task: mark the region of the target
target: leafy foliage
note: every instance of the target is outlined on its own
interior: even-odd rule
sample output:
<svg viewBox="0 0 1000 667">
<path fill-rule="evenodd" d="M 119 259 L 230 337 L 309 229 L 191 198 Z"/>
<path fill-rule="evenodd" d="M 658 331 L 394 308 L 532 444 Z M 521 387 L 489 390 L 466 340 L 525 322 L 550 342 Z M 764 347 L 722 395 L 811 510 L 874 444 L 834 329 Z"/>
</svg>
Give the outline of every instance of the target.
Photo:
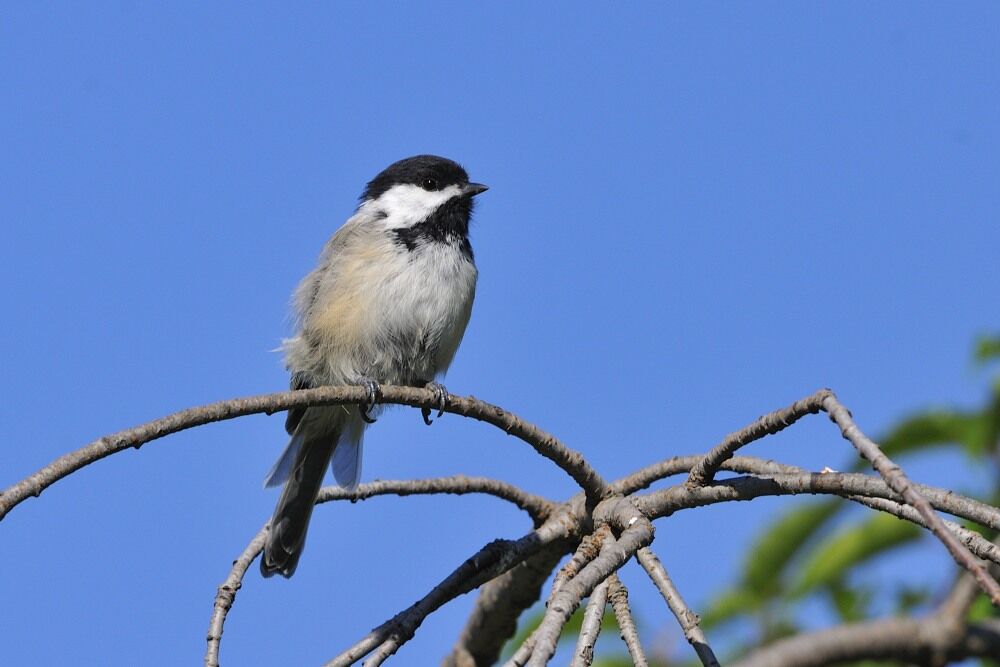
<svg viewBox="0 0 1000 667">
<path fill-rule="evenodd" d="M 741 578 L 712 601 L 703 619 L 706 626 L 742 620 L 757 628 L 757 640 L 744 648 L 762 645 L 794 630 L 801 605 L 810 600 L 823 600 L 842 622 L 856 622 L 872 618 L 873 601 L 888 597 L 897 613 L 919 613 L 944 590 L 904 587 L 888 592 L 863 579 L 865 568 L 876 559 L 890 559 L 907 545 L 928 537 L 925 531 L 889 515 L 865 513 L 848 514 L 848 504 L 835 500 L 803 503 L 785 512 L 771 523 L 747 554 Z M 878 441 L 889 456 L 895 459 L 925 455 L 941 448 L 957 449 L 977 465 L 991 466 L 1000 480 L 1000 374 L 993 378 L 987 398 L 977 410 L 940 409 L 924 410 L 901 421 Z M 972 357 L 978 367 L 1000 359 L 1000 336 L 981 338 L 977 343 Z M 996 611 L 982 595 L 970 612 L 971 620 L 995 616 Z M 991 497 L 983 499 L 995 503 L 1000 492 L 1000 484 L 995 483 Z M 887 663 L 866 661 L 853 667 L 876 667 Z M 863 460 L 854 467 L 859 470 L 867 465 Z M 985 533 L 981 526 L 966 526 Z M 995 663 L 981 662 L 984 667 Z"/>
<path fill-rule="evenodd" d="M 790 596 L 799 597 L 818 589 L 833 589 L 843 584 L 853 569 L 877 556 L 921 537 L 922 533 L 920 527 L 887 514 L 871 514 L 866 520 L 839 530 L 819 543 L 805 557 L 790 591 Z"/>
</svg>

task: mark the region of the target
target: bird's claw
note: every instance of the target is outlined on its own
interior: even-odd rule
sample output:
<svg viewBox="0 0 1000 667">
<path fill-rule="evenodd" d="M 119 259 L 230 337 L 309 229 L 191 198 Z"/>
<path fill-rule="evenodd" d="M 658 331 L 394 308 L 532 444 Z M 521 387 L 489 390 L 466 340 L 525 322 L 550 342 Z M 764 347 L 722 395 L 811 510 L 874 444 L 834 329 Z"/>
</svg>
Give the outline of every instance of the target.
<svg viewBox="0 0 1000 667">
<path fill-rule="evenodd" d="M 438 404 L 438 412 L 436 417 L 439 418 L 444 414 L 444 409 L 450 400 L 450 394 L 444 386 L 435 382 L 426 382 L 424 388 L 433 391 L 437 394 Z M 424 423 L 429 426 L 434 422 L 430 417 L 432 408 L 422 407 L 421 412 Z"/>
<path fill-rule="evenodd" d="M 369 379 L 362 383 L 366 390 L 366 402 L 358 406 L 360 415 L 364 422 L 371 424 L 376 422 L 376 418 L 371 417 L 371 412 L 377 404 L 378 400 L 381 396 L 381 389 L 378 383 Z"/>
</svg>

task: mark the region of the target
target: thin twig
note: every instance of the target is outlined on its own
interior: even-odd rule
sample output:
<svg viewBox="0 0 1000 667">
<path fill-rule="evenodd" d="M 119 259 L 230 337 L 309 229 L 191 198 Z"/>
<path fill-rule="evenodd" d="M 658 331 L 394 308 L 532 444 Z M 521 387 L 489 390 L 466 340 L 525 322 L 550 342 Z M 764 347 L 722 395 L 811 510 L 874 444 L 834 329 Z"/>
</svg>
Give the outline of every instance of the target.
<svg viewBox="0 0 1000 667">
<path fill-rule="evenodd" d="M 60 457 L 31 475 L 0 492 L 0 520 L 27 497 L 37 496 L 50 485 L 85 466 L 115 453 L 140 446 L 171 434 L 197 426 L 258 413 L 270 414 L 296 407 L 327 405 L 358 404 L 367 400 L 367 389 L 359 386 L 329 387 L 276 393 L 222 401 L 181 411 L 136 427 L 105 436 L 75 451 Z M 574 479 L 586 493 L 592 506 L 607 493 L 607 484 L 579 453 L 567 447 L 552 435 L 500 408 L 471 397 L 450 396 L 444 411 L 492 424 L 528 444 L 537 452 L 555 463 Z M 382 385 L 380 403 L 437 408 L 440 400 L 437 392 L 420 388 Z"/>
<path fill-rule="evenodd" d="M 400 496 L 442 494 L 454 495 L 485 494 L 508 501 L 527 513 L 537 525 L 543 522 L 553 510 L 556 504 L 538 495 L 529 493 L 509 483 L 487 477 L 471 477 L 463 475 L 417 480 L 377 480 L 360 485 L 353 490 L 347 490 L 338 486 L 330 486 L 322 488 L 316 502 L 322 503 L 334 500 L 344 500 L 357 501 L 383 495 L 395 495 Z"/>
<path fill-rule="evenodd" d="M 584 617 L 574 654 L 570 667 L 590 667 L 593 662 L 596 642 L 599 636 L 607 604 L 609 580 L 605 579 L 594 590 L 590 596 L 584 613 Z"/>
<path fill-rule="evenodd" d="M 236 595 L 242 585 L 242 580 L 251 564 L 261 552 L 267 535 L 269 525 L 265 524 L 233 563 L 232 568 L 226 579 L 218 588 L 207 636 L 207 650 L 204 661 L 206 667 L 219 667 L 219 654 L 224 624 L 228 613 L 234 603 Z"/>
<path fill-rule="evenodd" d="M 555 597 L 567 582 L 577 575 L 579 571 L 597 557 L 605 540 L 612 536 L 610 528 L 606 525 L 602 525 L 594 532 L 585 536 L 580 542 L 569 561 L 557 573 L 554 579 L 546 607 L 552 604 Z M 504 667 L 522 667 L 527 664 L 533 653 L 538 636 L 538 628 L 534 629 L 509 659 L 504 663 Z"/>
<path fill-rule="evenodd" d="M 503 667 L 523 667 L 527 664 L 531 657 L 537 640 L 537 636 L 538 628 L 536 628 L 525 640 L 510 658 L 504 663 Z"/>
<path fill-rule="evenodd" d="M 974 531 L 965 528 L 959 524 L 945 519 L 944 524 L 973 554 L 980 558 L 996 563 L 1000 563 L 1000 547 L 984 538 Z M 922 516 L 911 506 L 891 500 L 851 495 L 845 498 L 875 510 L 890 514 L 911 522 L 925 529 L 928 527 Z"/>
<path fill-rule="evenodd" d="M 628 496 L 646 488 L 655 482 L 671 476 L 689 472 L 704 459 L 704 455 L 687 455 L 685 456 L 675 456 L 645 467 L 610 484 L 612 493 Z M 750 456 L 734 456 L 719 464 L 719 470 L 744 474 L 765 475 L 783 473 L 802 473 L 808 471 L 798 467 Z"/>
<path fill-rule="evenodd" d="M 621 637 L 625 643 L 634 667 L 648 667 L 648 661 L 643 651 L 634 619 L 628 601 L 628 591 L 616 573 L 609 578 L 609 596 L 620 632 Z"/>
<path fill-rule="evenodd" d="M 688 607 L 657 556 L 650 548 L 644 547 L 637 552 L 636 557 L 639 562 L 657 587 L 682 629 L 684 636 L 694 649 L 701 663 L 706 667 L 720 667 L 716 657 L 699 625 L 700 617 Z"/>
<path fill-rule="evenodd" d="M 552 599 L 562 588 L 565 583 L 577 575 L 581 569 L 596 558 L 601 552 L 604 543 L 608 538 L 613 539 L 612 530 L 606 525 L 601 525 L 594 532 L 584 537 L 568 562 L 559 570 L 554 578 L 547 604 L 551 603 Z"/>
<path fill-rule="evenodd" d="M 822 409 L 823 401 L 832 394 L 829 389 L 823 389 L 786 407 L 762 416 L 743 429 L 729 434 L 706 454 L 701 462 L 692 468 L 687 482 L 688 486 L 700 486 L 712 481 L 721 464 L 732 456 L 740 448 L 763 437 L 777 433 L 809 414 L 815 414 Z"/>
<path fill-rule="evenodd" d="M 924 518 L 911 506 L 887 498 L 899 498 L 882 479 L 861 475 L 844 478 L 839 473 L 811 473 L 798 467 L 752 457 L 735 456 L 720 465 L 720 470 L 773 477 L 780 474 L 807 475 L 810 486 L 817 484 L 814 475 L 823 475 L 824 488 L 814 488 L 807 492 L 829 493 L 827 481 L 837 484 L 846 484 L 865 493 L 878 493 L 884 497 L 838 494 L 849 500 L 879 511 L 885 512 L 927 528 Z M 936 509 L 954 514 L 995 529 L 1000 529 L 1000 512 L 993 506 L 934 487 L 917 485 L 917 489 L 928 498 Z M 613 483 L 612 490 L 620 493 L 631 494 L 662 478 L 687 472 L 704 457 L 697 455 L 674 457 L 642 469 Z M 977 533 L 969 530 L 954 522 L 944 521 L 945 525 L 977 557 L 1000 564 L 1000 546 L 990 542 Z M 790 482 L 791 478 L 779 478 L 790 493 L 802 493 L 806 477 L 801 477 L 798 483 Z M 681 487 L 672 487 L 670 491 L 679 491 Z"/>
<path fill-rule="evenodd" d="M 508 500 L 527 512 L 534 518 L 548 514 L 552 505 L 549 501 L 525 492 L 509 484 L 488 478 L 457 476 L 419 480 L 383 480 L 362 484 L 350 491 L 337 486 L 329 486 L 321 489 L 317 498 L 317 504 L 340 500 L 358 501 L 382 495 L 413 495 L 481 493 Z M 218 667 L 222 633 L 227 615 L 235 602 L 235 598 L 249 567 L 262 551 L 268 528 L 266 523 L 235 561 L 227 578 L 218 588 L 207 637 L 208 646 L 204 661 L 207 667 Z"/>
<path fill-rule="evenodd" d="M 461 565 L 423 598 L 381 625 L 348 649 L 327 663 L 325 667 L 346 667 L 374 651 L 378 656 L 384 653 L 387 658 L 413 636 L 416 630 L 426 617 L 447 602 L 477 587 L 501 574 L 547 546 L 570 537 L 577 525 L 570 515 L 573 507 L 566 505 L 557 511 L 540 527 L 516 541 L 497 540 L 487 545 Z"/>
<path fill-rule="evenodd" d="M 637 505 L 649 517 L 663 518 L 676 508 L 684 508 L 733 500 L 749 500 L 761 495 L 812 494 L 831 494 L 847 497 L 854 495 L 881 498 L 902 502 L 902 498 L 880 478 L 858 473 L 799 473 L 739 477 L 717 481 L 707 486 L 691 488 L 684 483 L 644 495 L 633 496 Z M 961 518 L 965 518 L 995 529 L 1000 525 L 1000 509 L 938 488 L 918 485 L 921 492 L 929 501 L 932 507 Z"/>
<path fill-rule="evenodd" d="M 496 663 L 508 638 L 515 634 L 519 616 L 539 600 L 542 586 L 567 551 L 573 547 L 569 540 L 551 544 L 512 569 L 480 587 L 475 604 L 455 645 L 444 663 L 444 667 L 468 667 L 472 665 L 491 665 Z"/>
<path fill-rule="evenodd" d="M 947 597 L 938 607 L 936 613 L 944 619 L 952 619 L 956 626 L 964 624 L 969 610 L 980 593 L 980 589 L 972 574 L 966 571 L 961 571 Z M 995 576 L 1000 574 L 1000 566 L 994 563 L 990 567 L 991 574 Z M 995 547 L 1000 543 L 1000 536 L 990 543 Z"/>
<path fill-rule="evenodd" d="M 927 499 L 908 478 L 899 466 L 886 456 L 877 445 L 860 430 L 849 413 L 832 392 L 827 392 L 822 401 L 824 409 L 841 430 L 843 437 L 849 441 L 865 459 L 869 461 L 890 487 L 919 512 L 926 522 L 929 529 L 945 546 L 956 562 L 963 568 L 972 573 L 982 589 L 986 592 L 994 606 L 1000 606 L 1000 585 L 990 574 L 986 566 L 974 557 L 964 545 L 948 530 Z"/>
<path fill-rule="evenodd" d="M 604 579 L 590 595 L 585 611 L 571 667 L 590 667 L 593 661 L 596 642 L 599 636 L 607 604 L 609 579 Z M 615 541 L 610 529 L 606 524 L 598 528 L 604 535 L 601 546 L 601 554 L 609 551 Z"/>
<path fill-rule="evenodd" d="M 653 527 L 642 513 L 626 500 L 621 498 L 612 498 L 601 503 L 594 509 L 595 521 L 601 522 L 601 514 L 608 515 L 614 525 L 624 528 L 615 544 L 582 569 L 577 576 L 567 582 L 549 604 L 542 621 L 536 632 L 536 641 L 528 666 L 533 667 L 544 667 L 555 652 L 560 632 L 583 598 L 591 594 L 594 589 L 611 574 L 616 571 L 641 548 L 648 545 L 653 540 Z"/>
</svg>

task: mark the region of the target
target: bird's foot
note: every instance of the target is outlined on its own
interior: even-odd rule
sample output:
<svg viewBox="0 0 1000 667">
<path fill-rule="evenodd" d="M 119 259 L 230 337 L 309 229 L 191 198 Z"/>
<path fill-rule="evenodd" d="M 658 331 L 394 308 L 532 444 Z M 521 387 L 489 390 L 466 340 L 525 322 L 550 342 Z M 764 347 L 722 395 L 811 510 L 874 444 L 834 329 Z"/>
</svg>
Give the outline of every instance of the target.
<svg viewBox="0 0 1000 667">
<path fill-rule="evenodd" d="M 437 417 L 440 418 L 444 413 L 444 409 L 450 400 L 450 395 L 446 388 L 442 385 L 432 381 L 424 382 L 423 388 L 433 391 L 437 394 L 438 404 L 438 410 Z M 423 407 L 421 413 L 425 424 L 429 426 L 434 422 L 430 417 L 432 410 L 431 408 Z"/>
<path fill-rule="evenodd" d="M 375 423 L 376 418 L 372 417 L 370 413 L 375 407 L 381 395 L 381 389 L 379 384 L 375 380 L 367 379 L 362 382 L 366 390 L 366 402 L 358 405 L 359 412 L 362 419 L 369 424 Z"/>
</svg>

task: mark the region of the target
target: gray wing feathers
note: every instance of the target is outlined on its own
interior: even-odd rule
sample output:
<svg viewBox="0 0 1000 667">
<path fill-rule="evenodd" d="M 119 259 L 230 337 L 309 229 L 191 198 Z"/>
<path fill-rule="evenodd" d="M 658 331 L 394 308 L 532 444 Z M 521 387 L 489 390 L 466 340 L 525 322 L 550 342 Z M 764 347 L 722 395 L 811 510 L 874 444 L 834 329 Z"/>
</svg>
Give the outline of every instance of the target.
<svg viewBox="0 0 1000 667">
<path fill-rule="evenodd" d="M 328 277 L 336 271 L 330 271 L 331 265 L 335 264 L 344 251 L 346 247 L 356 240 L 359 235 L 363 234 L 366 230 L 358 214 L 349 219 L 327 242 L 321 254 L 317 267 L 302 280 L 296 290 L 294 296 L 295 309 L 301 321 L 307 318 L 319 299 L 320 291 L 331 287 Z"/>
</svg>

